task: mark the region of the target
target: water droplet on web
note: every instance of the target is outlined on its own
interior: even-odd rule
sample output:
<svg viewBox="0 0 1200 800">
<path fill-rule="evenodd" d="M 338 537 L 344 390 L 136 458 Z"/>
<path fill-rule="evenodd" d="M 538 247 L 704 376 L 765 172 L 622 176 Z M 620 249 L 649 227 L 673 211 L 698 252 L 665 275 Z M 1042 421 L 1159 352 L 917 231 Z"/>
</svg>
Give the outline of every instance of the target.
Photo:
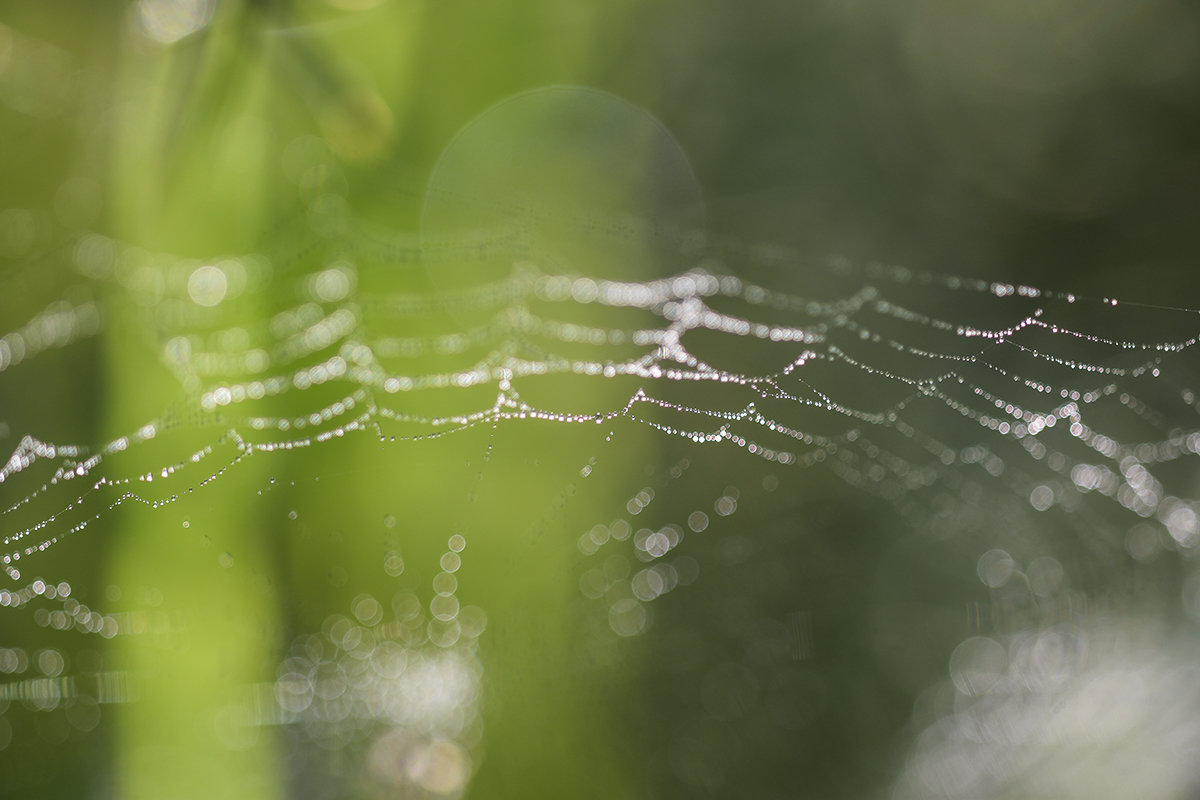
<svg viewBox="0 0 1200 800">
<path fill-rule="evenodd" d="M 382 618 L 382 607 L 374 597 L 366 594 L 362 594 L 357 597 L 353 604 L 353 612 L 356 618 L 365 625 L 376 625 Z"/>
<path fill-rule="evenodd" d="M 405 565 L 403 559 L 399 553 L 395 551 L 388 551 L 384 559 L 384 571 L 390 576 L 397 577 L 404 572 Z"/>
<path fill-rule="evenodd" d="M 1047 511 L 1054 503 L 1055 498 L 1053 488 L 1042 484 L 1031 491 L 1029 500 L 1032 507 L 1039 511 Z"/>
<path fill-rule="evenodd" d="M 646 606 L 632 598 L 625 598 L 618 601 L 611 606 L 609 613 L 609 624 L 613 631 L 624 638 L 637 635 L 644 631 L 648 620 Z"/>
<path fill-rule="evenodd" d="M 433 587 L 436 594 L 448 595 L 454 593 L 457 588 L 457 580 L 454 575 L 449 572 L 441 572 L 433 579 Z"/>
<path fill-rule="evenodd" d="M 1003 550 L 997 549 L 992 549 L 982 555 L 978 560 L 977 569 L 980 580 L 987 586 L 994 589 L 1002 587 L 1012 575 L 1015 569 L 1015 564 L 1011 556 Z"/>
</svg>

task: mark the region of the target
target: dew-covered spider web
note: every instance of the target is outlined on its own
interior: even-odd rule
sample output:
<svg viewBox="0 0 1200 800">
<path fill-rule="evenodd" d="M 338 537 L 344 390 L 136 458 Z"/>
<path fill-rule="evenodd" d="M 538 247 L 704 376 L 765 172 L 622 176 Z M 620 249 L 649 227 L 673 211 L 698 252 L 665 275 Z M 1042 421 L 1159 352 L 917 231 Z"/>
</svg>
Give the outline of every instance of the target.
<svg viewBox="0 0 1200 800">
<path fill-rule="evenodd" d="M 1200 616 L 1200 581 L 1188 566 L 1200 543 L 1198 313 L 1161 286 L 1143 302 L 838 258 L 819 260 L 782 245 L 713 236 L 688 158 L 656 119 L 607 93 L 558 86 L 498 103 L 455 136 L 421 188 L 418 229 L 396 229 L 319 181 L 303 215 L 275 229 L 255 250 L 182 258 L 93 230 L 66 234 L 9 269 L 11 329 L 0 338 L 0 383 L 54 411 L 46 390 L 94 394 L 122 427 L 62 419 L 60 431 L 8 427 L 0 484 L 5 641 L 0 642 L 0 749 L 16 759 L 48 747 L 100 774 L 179 753 L 145 748 L 113 758 L 108 737 L 151 726 L 156 708 L 195 693 L 204 734 L 246 761 L 276 758 L 286 791 L 297 796 L 460 797 L 476 784 L 513 791 L 487 768 L 544 769 L 525 739 L 547 731 L 559 769 L 576 770 L 580 752 L 609 767 L 595 780 L 615 793 L 633 773 L 638 784 L 709 797 L 776 785 L 779 766 L 798 756 L 808 770 L 853 739 L 896 749 L 867 778 L 901 796 L 988 797 L 1011 787 L 1085 797 L 1113 771 L 1143 770 L 1151 796 L 1176 797 L 1199 781 L 1193 655 L 1173 627 Z M 302 184 L 332 158 L 318 137 L 298 138 L 282 156 Z M 40 309 L 18 299 L 47 270 L 71 276 L 63 296 Z M 81 359 L 106 363 L 117 377 L 70 373 Z M 4 221 L 10 239 L 35 219 L 14 211 Z M 1047 750 L 1069 767 L 1045 767 Z"/>
<path fill-rule="evenodd" d="M 430 260 L 416 242 L 377 241 L 359 230 L 305 242 L 299 252 L 239 254 L 204 263 L 140 251 L 94 233 L 79 238 L 69 251 L 90 280 L 0 339 L 6 381 L 20 381 L 24 362 L 49 358 L 104 329 L 103 293 L 139 291 L 138 273 L 153 263 L 164 276 L 156 303 L 141 312 L 161 360 L 179 381 L 179 401 L 161 414 L 103 443 L 59 441 L 33 431 L 11 431 L 12 454 L 4 465 L 4 614 L 24 616 L 65 644 L 33 649 L 12 641 L 1 651 L 8 746 L 33 735 L 31 716 L 56 713 L 81 731 L 97 726 L 105 704 L 138 698 L 135 673 L 69 665 L 71 650 L 92 637 L 170 636 L 170 624 L 155 615 L 153 589 L 138 604 L 121 603 L 123 587 L 78 589 L 71 575 L 56 572 L 54 557 L 136 505 L 171 537 L 194 536 L 186 512 L 222 483 L 246 498 L 297 487 L 295 478 L 241 481 L 239 473 L 261 460 L 283 475 L 295 453 L 317 466 L 353 439 L 377 449 L 374 470 L 459 438 L 474 455 L 479 486 L 487 487 L 508 443 L 531 434 L 570 443 L 559 497 L 539 513 L 557 514 L 615 461 L 626 440 L 650 440 L 664 466 L 634 474 L 624 503 L 575 526 L 570 570 L 593 619 L 589 659 L 613 659 L 620 638 L 657 636 L 655 609 L 669 593 L 703 592 L 767 544 L 737 520 L 782 494 L 801 504 L 813 493 L 881 497 L 909 529 L 965 547 L 1009 543 L 977 554 L 979 577 L 996 599 L 975 607 L 977 630 L 1006 632 L 1030 614 L 1049 632 L 1022 648 L 1055 648 L 1055 660 L 1084 658 L 1058 629 L 1087 603 L 1088 572 L 1177 552 L 1184 560 L 1200 541 L 1193 459 L 1200 449 L 1194 358 L 1196 312 L 848 262 L 803 265 L 781 248 L 710 246 L 689 271 L 650 281 L 617 281 L 543 268 L 532 251 L 502 280 L 454 293 L 373 293 L 373 273 Z M 299 636 L 281 658 L 275 681 L 249 686 L 230 728 L 294 727 L 316 741 L 346 744 L 386 726 L 370 752 L 419 752 L 442 769 L 404 773 L 435 794 L 461 790 L 482 735 L 475 642 L 486 633 L 487 607 L 459 604 L 457 572 L 470 558 L 470 526 L 449 534 L 435 562 L 414 564 L 399 541 L 380 550 L 375 569 L 393 579 L 418 569 L 421 587 L 382 597 L 363 592 L 319 631 Z M 734 718 L 746 692 L 774 691 L 767 715 L 795 706 L 814 715 L 821 690 L 786 671 L 771 685 L 744 665 L 724 663 L 703 701 Z M 956 651 L 955 685 L 966 698 L 1020 667 L 994 639 L 973 638 Z M 767 626 L 767 644 L 789 665 L 811 656 L 813 609 L 799 609 Z M 802 269 L 813 278 L 809 297 L 745 281 L 736 275 L 743 260 Z M 265 295 L 291 299 L 252 325 L 229 325 L 222 302 L 249 303 Z M 205 568 L 233 569 L 239 556 L 236 539 L 207 548 Z M 720 765 L 683 748 L 698 782 L 721 780 Z M 376 539 L 398 526 L 391 514 L 380 518 Z M 1192 580 L 1180 611 L 1197 614 Z M 316 466 L 301 493 L 330 478 Z M 532 535 L 512 552 L 549 547 Z M 346 568 L 334 566 L 329 580 L 347 582 Z M 696 752 L 718 746 L 699 737 Z M 423 516 L 411 507 L 403 526 Z"/>
</svg>

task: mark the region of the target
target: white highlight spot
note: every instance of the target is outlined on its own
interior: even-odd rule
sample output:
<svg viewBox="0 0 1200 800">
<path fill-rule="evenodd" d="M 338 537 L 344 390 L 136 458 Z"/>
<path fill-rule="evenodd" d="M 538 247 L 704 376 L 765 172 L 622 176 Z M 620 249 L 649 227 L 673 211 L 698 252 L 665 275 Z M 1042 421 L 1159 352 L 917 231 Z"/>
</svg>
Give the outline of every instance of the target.
<svg viewBox="0 0 1200 800">
<path fill-rule="evenodd" d="M 225 299 L 228 289 L 228 281 L 226 275 L 219 267 L 211 265 L 204 265 L 193 271 L 188 280 L 188 294 L 192 301 L 201 306 L 208 307 L 214 307 Z"/>
</svg>

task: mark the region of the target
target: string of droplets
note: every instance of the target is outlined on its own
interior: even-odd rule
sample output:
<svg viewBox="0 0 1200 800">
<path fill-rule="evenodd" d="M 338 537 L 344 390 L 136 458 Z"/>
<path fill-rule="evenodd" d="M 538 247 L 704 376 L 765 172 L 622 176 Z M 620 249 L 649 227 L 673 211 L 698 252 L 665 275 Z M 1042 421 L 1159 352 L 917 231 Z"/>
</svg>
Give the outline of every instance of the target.
<svg viewBox="0 0 1200 800">
<path fill-rule="evenodd" d="M 294 281 L 309 298 L 250 331 L 238 326 L 203 335 L 175 333 L 163 345 L 164 361 L 174 367 L 186 388 L 205 378 L 302 363 L 290 372 L 259 379 L 218 383 L 199 393 L 200 420 L 228 424 L 226 407 L 335 382 L 354 384 L 352 393 L 309 414 L 295 417 L 243 416 L 214 442 L 184 460 L 130 478 L 101 477 L 54 515 L 4 537 L 7 547 L 45 530 L 47 538 L 2 556 L 8 574 L 17 579 L 16 561 L 40 551 L 129 500 L 158 508 L 207 484 L 253 453 L 302 448 L 368 429 L 389 443 L 440 436 L 478 426 L 525 419 L 596 424 L 628 419 L 698 443 L 728 442 L 769 461 L 810 466 L 839 453 L 842 465 L 853 458 L 845 447 L 863 438 L 859 427 L 832 436 L 811 432 L 761 412 L 753 400 L 736 409 L 706 409 L 657 398 L 640 386 L 622 407 L 576 414 L 534 407 L 522 400 L 513 382 L 554 374 L 676 382 L 703 382 L 748 388 L 761 398 L 834 413 L 860 423 L 893 429 L 922 446 L 944 469 L 958 457 L 954 449 L 899 417 L 917 398 L 934 398 L 987 430 L 1019 440 L 1034 459 L 1039 448 L 1033 437 L 1063 419 L 1073 435 L 1109 462 L 1146 450 L 1147 442 L 1127 447 L 1085 425 L 1080 408 L 1118 392 L 1116 383 L 1085 389 L 1025 377 L 990 360 L 1000 346 L 1066 370 L 1125 379 L 1159 375 L 1162 357 L 1192 348 L 1197 337 L 1147 343 L 1097 335 L 1049 321 L 1043 306 L 1005 326 L 990 328 L 957 324 L 912 310 L 869 285 L 842 299 L 820 301 L 771 290 L 713 270 L 711 265 L 670 278 L 638 284 L 542 273 L 525 261 L 504 281 L 441 297 L 415 294 L 354 297 L 357 274 L 350 262 L 340 258 L 333 265 Z M 59 485 L 91 474 L 106 458 L 182 423 L 160 418 L 93 451 L 78 445 L 54 445 L 26 435 L 0 473 L 2 483 L 41 460 L 63 460 L 48 481 L 0 512 L 5 517 Z M 688 350 L 683 336 L 696 330 L 806 347 L 775 371 L 752 374 L 716 369 Z M 818 362 L 843 365 L 914 391 L 881 411 L 839 402 L 801 378 L 805 367 Z M 370 336 L 362 320 L 364 309 L 393 318 L 425 317 L 448 306 L 499 308 L 488 325 L 430 337 Z M 956 292 L 1072 304 L 1089 299 L 1030 287 L 941 276 L 873 265 L 856 272 L 895 284 L 931 285 Z M 472 412 L 437 416 L 414 414 L 380 404 L 377 396 L 482 385 L 496 387 L 495 404 Z M 222 285 L 268 286 L 266 259 L 255 257 L 209 264 L 182 261 L 166 284 L 190 293 L 194 311 L 213 300 L 203 282 L 228 271 L 241 276 Z M 1027 329 L 1121 350 L 1153 353 L 1146 362 L 1115 368 L 1058 355 L 1013 340 Z M 638 328 L 590 326 L 532 313 L 530 303 L 572 306 L 594 305 L 650 312 L 665 325 Z M 852 341 L 876 344 L 932 363 L 952 363 L 955 369 L 915 376 L 853 355 L 833 340 L 845 332 Z M 124 487 L 171 477 L 229 444 L 234 454 L 199 483 L 158 500 Z M 912 344 L 875 330 L 860 317 L 871 314 L 965 342 L 981 338 L 985 347 L 954 353 Z M 982 368 L 1043 395 L 1057 395 L 1068 401 L 1045 412 L 1008 399 L 963 376 L 972 367 Z M 471 369 L 415 374 L 388 371 L 381 362 L 394 358 L 457 355 L 491 346 Z M 86 273 L 122 284 L 127 281 L 114 243 L 91 234 L 78 242 L 75 253 L 90 254 Z M 564 358 L 533 344 L 533 339 L 587 346 L 631 345 L 648 349 L 639 357 L 616 360 Z M 63 344 L 97 329 L 94 304 L 81 306 L 91 323 L 53 326 L 70 314 L 61 302 L 23 327 L 22 331 L 71 330 L 72 336 L 42 335 L 42 340 Z M 717 296 L 814 320 L 805 326 L 771 324 L 716 310 L 708 301 Z M 58 535 L 47 535 L 59 516 L 79 508 L 105 486 L 119 487 L 119 497 Z M 636 413 L 642 405 L 718 423 L 716 429 L 678 426 Z M 811 448 L 801 453 L 748 438 L 739 424 Z M 1200 445 L 1193 431 L 1174 435 L 1162 445 L 1177 458 Z M 299 431 L 312 428 L 315 435 L 249 442 L 240 431 Z M 874 465 L 907 461 L 873 444 L 859 448 Z M 194 347 L 205 340 L 234 342 L 240 352 L 222 354 Z M 416 434 L 386 434 L 382 425 L 394 422 L 426 429 Z M 834 274 L 856 274 L 855 268 L 840 261 L 831 265 Z M 810 391 L 811 398 L 784 387 L 789 378 Z M 784 259 L 790 254 L 759 249 L 756 257 Z M 123 260 L 142 265 L 149 256 L 137 250 Z M 337 354 L 303 365 L 304 361 L 336 346 Z M 964 387 L 973 397 L 966 401 L 955 396 L 955 387 Z M 984 400 L 996 413 L 972 407 L 971 400 Z M 1091 302 L 1112 309 L 1118 301 L 1107 298 Z M 1083 488 L 1096 481 L 1085 476 L 1075 483 Z"/>
<path fill-rule="evenodd" d="M 473 414 L 446 418 L 417 417 L 395 413 L 389 409 L 370 408 L 368 413 L 346 424 L 321 433 L 314 438 L 307 437 L 300 439 L 246 445 L 233 430 L 229 437 L 239 445 L 240 454 L 226 466 L 237 462 L 242 455 L 252 452 L 302 447 L 343 435 L 349 431 L 363 429 L 377 418 L 420 422 L 435 427 L 448 424 L 457 426 L 444 432 L 451 432 L 483 422 L 495 423 L 499 420 L 517 418 L 535 418 L 578 422 L 591 421 L 587 415 L 566 415 L 537 411 L 524 406 L 515 414 L 498 411 L 512 402 L 500 402 L 494 409 Z M 356 399 L 361 401 L 364 393 L 358 392 L 356 397 L 352 396 L 326 407 L 308 418 L 276 419 L 257 417 L 250 420 L 251 427 L 260 428 L 272 426 L 284 429 L 292 427 L 301 428 L 307 424 L 329 419 L 349 408 L 353 408 Z M 740 412 L 703 412 L 693 408 L 688 410 L 732 420 L 753 419 L 757 424 L 808 442 L 812 441 L 828 447 L 833 443 L 825 437 L 813 437 L 787 428 L 758 414 L 752 405 Z M 738 437 L 731 437 L 726 428 L 715 434 L 691 433 L 690 438 L 699 441 L 716 441 L 727 437 L 745 447 L 745 442 Z M 682 407 L 649 398 L 639 392 L 619 414 L 625 416 L 636 401 L 649 402 L 659 406 L 678 409 Z M 176 494 L 164 501 L 149 501 L 130 492 L 117 499 L 113 507 L 128 499 L 136 499 L 141 502 L 154 505 L 176 501 Z M 99 463 L 99 457 L 94 457 L 73 472 L 59 470 L 61 475 L 83 475 L 89 467 Z M 52 455 L 56 448 L 35 442 L 29 450 L 35 454 Z M 184 466 L 183 462 L 163 468 L 160 472 L 161 478 L 169 477 Z M 118 451 L 127 447 L 127 439 L 122 439 L 108 445 L 106 451 Z M 212 452 L 211 446 L 193 455 L 192 461 L 196 462 Z M 138 480 L 149 482 L 154 478 L 153 472 L 138 476 Z M 103 478 L 92 489 L 117 482 Z M 133 437 L 134 442 L 148 437 L 149 429 L 143 429 L 140 436 Z M 426 434 L 432 436 L 445 435 L 442 431 Z M 223 468 L 208 479 L 225 472 Z M 77 452 L 77 448 L 67 448 L 68 452 Z M 783 456 L 783 464 L 791 460 Z M 127 484 L 133 479 L 126 478 L 123 482 Z M 752 444 L 749 451 L 757 452 Z M 765 457 L 771 457 L 771 453 L 763 453 Z M 618 415 L 609 413 L 605 418 Z M 651 420 L 646 423 L 656 425 Z M 83 502 L 81 497 L 76 503 Z M 821 460 L 819 454 L 815 460 Z M 70 510 L 72 505 L 63 510 Z"/>
</svg>

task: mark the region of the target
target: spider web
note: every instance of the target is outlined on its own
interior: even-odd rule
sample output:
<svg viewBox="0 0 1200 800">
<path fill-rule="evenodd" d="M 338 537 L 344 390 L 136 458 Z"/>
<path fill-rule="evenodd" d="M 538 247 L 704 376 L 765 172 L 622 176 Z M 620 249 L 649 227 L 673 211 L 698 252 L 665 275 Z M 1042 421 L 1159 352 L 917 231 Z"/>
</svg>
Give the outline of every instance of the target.
<svg viewBox="0 0 1200 800">
<path fill-rule="evenodd" d="M 978 577 L 995 592 L 1021 574 L 1042 601 L 1065 590 L 1063 562 L 1043 555 L 1025 569 L 1009 554 L 1043 546 L 1042 515 L 1068 533 L 1068 569 L 1084 577 L 1092 564 L 1152 560 L 1163 550 L 1190 554 L 1200 541 L 1191 457 L 1200 450 L 1194 378 L 1194 311 L 843 261 L 812 265 L 780 247 L 709 243 L 687 272 L 653 281 L 615 281 L 541 267 L 536 248 L 525 249 L 502 280 L 458 291 L 373 292 L 368 287 L 397 268 L 418 271 L 443 259 L 481 259 L 494 238 L 464 249 L 425 250 L 413 237 L 389 237 L 355 222 L 281 251 L 202 262 L 149 253 L 93 233 L 68 248 L 85 281 L 0 341 L 5 380 L 18 381 L 25 364 L 104 332 L 105 309 L 147 290 L 139 281 L 149 263 L 166 276 L 151 302 L 136 306 L 143 335 L 179 384 L 179 401 L 160 416 L 98 446 L 22 435 L 4 467 L 4 607 L 26 610 L 40 627 L 110 638 L 155 629 L 153 613 L 102 610 L 103 598 L 81 598 L 69 579 L 49 573 L 54 553 L 128 506 L 189 508 L 257 460 L 332 449 L 348 439 L 370 440 L 387 460 L 461 438 L 484 462 L 533 427 L 584 431 L 593 444 L 546 513 L 553 517 L 630 442 L 649 432 L 662 460 L 610 518 L 578 520 L 579 594 L 595 607 L 588 657 L 603 665 L 621 658 L 620 640 L 655 633 L 656 607 L 680 587 L 720 579 L 721 563 L 740 558 L 709 550 L 720 534 L 741 541 L 729 518 L 778 493 L 835 492 L 820 476 L 835 475 L 850 493 L 876 496 L 935 540 L 967 539 L 977 556 L 999 535 L 1011 544 L 982 553 Z M 345 746 L 385 723 L 392 732 L 370 750 L 457 766 L 447 778 L 410 769 L 403 777 L 435 793 L 460 791 L 481 751 L 480 672 L 473 655 L 489 619 L 485 608 L 458 605 L 456 576 L 466 540 L 456 533 L 443 551 L 432 597 L 404 591 L 391 598 L 392 618 L 369 592 L 314 633 L 296 637 L 273 682 L 252 687 L 230 730 L 276 725 L 304 731 L 312 742 Z M 96 705 L 137 698 L 136 675 L 105 671 L 60 687 L 62 658 L 17 647 L 3 650 L 5 673 L 42 672 L 5 685 L 5 698 L 48 712 L 81 697 Z M 719 786 L 737 766 L 696 756 L 718 746 L 702 732 L 673 745 L 675 771 L 702 785 Z M 804 297 L 738 278 L 745 271 L 801 271 L 818 293 Z M 809 657 L 813 635 L 809 615 L 792 613 L 777 639 L 792 661 Z M 705 708 L 737 707 L 746 667 L 724 665 Z M 972 638 L 953 675 L 966 687 L 995 654 Z M 381 567 L 395 578 L 407 564 L 398 544 L 384 551 Z M 276 304 L 279 298 L 297 298 L 246 325 L 244 308 Z M 416 700 L 457 675 L 442 706 Z M 813 688 L 800 684 L 782 702 L 802 705 Z M 380 666 L 367 677 L 346 669 L 365 660 Z M 233 546 L 216 559 L 225 570 L 235 563 Z M 82 729 L 97 724 L 92 715 L 74 712 Z M 1000 633 L 1018 628 L 995 618 Z"/>
<path fill-rule="evenodd" d="M 191 260 L 90 231 L 6 271 L 11 330 L 0 338 L 0 385 L 19 407 L 43 402 L 52 432 L 4 426 L 12 454 L 0 469 L 0 608 L 8 632 L 0 654 L 0 748 L 51 760 L 57 752 L 91 752 L 81 771 L 104 767 L 106 705 L 170 703 L 185 678 L 153 674 L 179 668 L 197 619 L 181 619 L 180 586 L 196 575 L 208 615 L 261 619 L 270 674 L 238 680 L 209 723 L 230 752 L 282 740 L 293 794 L 340 797 L 351 780 L 370 794 L 462 795 L 486 758 L 523 764 L 504 743 L 529 731 L 486 704 L 494 695 L 567 710 L 536 720 L 584 753 L 595 747 L 578 720 L 625 713 L 642 724 L 608 726 L 638 743 L 635 761 L 663 792 L 777 791 L 779 770 L 802 754 L 817 791 L 843 786 L 849 752 L 875 783 L 893 783 L 899 796 L 1094 793 L 1139 768 L 1138 786 L 1169 797 L 1196 783 L 1192 650 L 1169 631 L 1178 616 L 1200 617 L 1200 583 L 1186 572 L 1200 541 L 1194 457 L 1199 451 L 1195 309 L 805 255 L 770 243 L 717 240 L 695 229 L 698 191 L 682 151 L 662 126 L 601 93 L 565 91 L 603 130 L 641 133 L 660 160 L 629 165 L 604 136 L 581 147 L 549 125 L 553 170 L 526 152 L 526 133 L 543 131 L 537 103 L 564 90 L 529 95 L 533 117 L 471 127 L 486 143 L 456 174 L 452 160 L 425 194 L 424 230 L 404 234 L 357 217 L 330 177 L 303 216 L 271 233 L 260 252 Z M 126 427 L 109 436 L 56 435 L 86 426 L 55 412 L 49 385 L 105 402 Z M 572 674 L 576 690 L 637 684 L 654 697 L 587 702 L 536 684 L 559 670 Z M 81 366 L 108 348 L 138 365 L 119 400 Z M 130 419 L 122 407 L 140 380 L 172 384 L 175 401 L 157 415 Z M 284 154 L 284 171 L 329 167 L 320 139 L 300 136 Z M 582 160 L 580 183 L 616 191 L 578 204 L 570 179 L 541 198 L 545 176 Z M 0 219 L 0 244 L 37 239 L 38 215 L 10 208 Z M 564 607 L 571 631 L 527 631 L 532 603 Z M 897 716 L 911 721 L 902 764 L 877 776 Z M 1048 747 L 1093 779 L 1072 783 L 1039 768 Z M 48 274 L 70 288 L 29 316 Z M 151 565 L 148 585 L 119 571 L 135 555 Z M 1108 704 L 1124 712 L 1097 731 L 1093 709 Z M 1123 755 L 1099 765 L 1089 735 Z M 513 162 L 493 158 L 498 133 L 506 135 Z M 854 742 L 823 760 L 825 740 Z M 625 202 L 665 192 L 626 214 Z M 665 259 L 679 273 L 650 278 Z M 157 531 L 128 545 L 130 529 Z"/>
</svg>

